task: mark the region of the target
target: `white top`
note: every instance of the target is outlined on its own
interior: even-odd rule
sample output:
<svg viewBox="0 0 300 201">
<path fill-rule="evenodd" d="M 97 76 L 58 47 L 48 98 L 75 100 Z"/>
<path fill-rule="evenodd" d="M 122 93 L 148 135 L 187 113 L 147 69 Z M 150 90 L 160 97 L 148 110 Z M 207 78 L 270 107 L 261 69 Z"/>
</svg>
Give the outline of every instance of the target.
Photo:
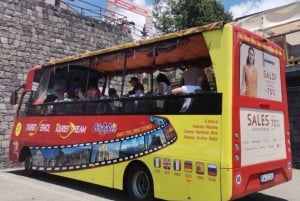
<svg viewBox="0 0 300 201">
<path fill-rule="evenodd" d="M 171 92 L 171 87 L 164 82 L 159 82 L 159 85 L 161 85 L 163 89 L 161 93 L 161 94 L 158 95 L 160 95 L 170 94 Z M 158 94 L 158 90 L 157 89 L 157 94 Z"/>
<path fill-rule="evenodd" d="M 195 93 L 196 91 L 201 90 L 203 89 L 199 86 L 189 85 L 184 85 L 183 84 L 182 89 L 183 94 Z"/>
</svg>

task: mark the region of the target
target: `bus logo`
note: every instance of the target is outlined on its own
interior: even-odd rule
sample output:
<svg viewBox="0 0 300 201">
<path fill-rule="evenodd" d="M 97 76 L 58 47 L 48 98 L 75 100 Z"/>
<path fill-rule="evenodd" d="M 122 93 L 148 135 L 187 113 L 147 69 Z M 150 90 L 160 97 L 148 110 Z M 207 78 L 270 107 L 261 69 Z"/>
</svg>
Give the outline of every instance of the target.
<svg viewBox="0 0 300 201">
<path fill-rule="evenodd" d="M 75 128 L 75 124 L 74 124 L 70 122 L 70 124 L 68 125 L 64 125 L 57 123 L 56 126 L 55 132 L 57 132 L 62 139 L 66 139 L 67 138 L 74 132 Z"/>
<path fill-rule="evenodd" d="M 93 131 L 92 129 L 93 132 L 99 132 L 97 133 L 102 134 L 115 133 L 117 130 L 117 124 L 115 123 L 108 123 L 105 122 L 101 123 L 95 123 L 93 127 Z"/>
<path fill-rule="evenodd" d="M 21 132 L 22 126 L 21 122 L 18 122 L 15 129 L 15 136 L 19 136 Z"/>
</svg>

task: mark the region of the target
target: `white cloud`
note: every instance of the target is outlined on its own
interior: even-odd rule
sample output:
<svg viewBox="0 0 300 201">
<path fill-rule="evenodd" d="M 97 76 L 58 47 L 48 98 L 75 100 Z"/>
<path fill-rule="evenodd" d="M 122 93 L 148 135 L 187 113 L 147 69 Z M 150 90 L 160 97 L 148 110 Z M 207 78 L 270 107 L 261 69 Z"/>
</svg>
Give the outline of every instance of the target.
<svg viewBox="0 0 300 201">
<path fill-rule="evenodd" d="M 232 14 L 234 18 L 236 18 L 251 14 L 274 8 L 289 4 L 295 2 L 299 0 L 247 0 L 247 1 L 237 4 L 231 7 L 230 8 L 229 10 Z"/>
</svg>

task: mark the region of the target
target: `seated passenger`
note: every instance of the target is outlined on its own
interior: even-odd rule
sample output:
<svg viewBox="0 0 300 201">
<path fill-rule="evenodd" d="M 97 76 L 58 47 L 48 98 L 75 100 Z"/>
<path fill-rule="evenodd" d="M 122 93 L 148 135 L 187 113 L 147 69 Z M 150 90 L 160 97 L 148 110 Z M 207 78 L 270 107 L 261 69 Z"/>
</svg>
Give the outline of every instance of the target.
<svg viewBox="0 0 300 201">
<path fill-rule="evenodd" d="M 66 92 L 64 92 L 64 99 L 62 99 L 66 102 L 69 102 L 73 100 L 71 98 L 70 100 L 68 93 Z"/>
<path fill-rule="evenodd" d="M 158 87 L 156 93 L 158 95 L 163 95 L 170 94 L 171 92 L 170 82 L 167 76 L 163 73 L 159 73 L 156 79 L 158 84 Z"/>
<path fill-rule="evenodd" d="M 130 97 L 139 97 L 144 95 L 144 87 L 141 83 L 137 83 L 134 87 L 134 92 L 131 96 L 130 94 Z"/>
<path fill-rule="evenodd" d="M 118 98 L 119 96 L 118 97 L 116 89 L 112 88 L 109 88 L 108 93 L 109 97 L 112 98 Z"/>
<path fill-rule="evenodd" d="M 119 107 L 119 102 L 118 102 L 115 100 L 110 100 L 108 103 L 108 107 L 109 105 L 108 109 L 107 107 L 105 111 L 109 113 L 114 113 L 116 112 L 118 107 Z M 119 95 L 118 97 L 116 89 L 112 88 L 109 88 L 108 93 L 108 99 L 112 99 L 119 98 Z"/>
<path fill-rule="evenodd" d="M 180 87 L 173 89 L 172 92 L 174 94 L 184 94 L 196 93 L 204 90 L 202 88 L 202 84 L 204 77 L 204 73 L 202 69 L 202 68 L 195 66 L 189 66 L 183 74 L 183 85 Z M 192 98 L 186 98 L 185 97 L 184 102 L 179 112 L 187 112 L 189 108 L 192 103 Z"/>
<path fill-rule="evenodd" d="M 78 88 L 76 89 L 75 90 L 75 99 L 80 100 L 85 100 L 84 94 L 82 90 L 83 89 Z"/>
<path fill-rule="evenodd" d="M 139 103 L 139 100 L 137 100 L 131 101 L 131 100 L 127 102 L 125 107 L 125 111 L 131 113 L 135 113 L 137 112 L 137 108 Z M 134 90 L 134 94 L 133 94 L 128 97 L 139 97 L 144 96 L 144 88 L 142 84 L 140 83 L 139 83 L 135 85 Z"/>
<path fill-rule="evenodd" d="M 172 90 L 172 94 L 185 94 L 194 93 L 202 90 L 202 87 L 201 87 L 203 80 L 203 71 L 200 67 L 196 66 L 190 66 L 184 71 L 183 76 L 183 85 L 180 87 L 176 88 Z"/>
<path fill-rule="evenodd" d="M 92 100 L 99 99 L 101 95 L 100 91 L 98 87 L 93 85 L 90 85 L 86 93 L 87 98 L 88 100 Z"/>
<path fill-rule="evenodd" d="M 131 95 L 135 93 L 135 87 L 141 84 L 139 81 L 140 80 L 136 77 L 132 77 L 129 82 L 133 88 L 128 93 L 128 95 Z"/>
<path fill-rule="evenodd" d="M 66 90 L 66 88 L 64 84 L 62 83 L 57 82 L 57 83 L 54 84 L 53 89 L 53 95 L 54 95 L 58 98 L 54 101 L 58 102 L 56 101 L 62 101 L 64 97 L 64 93 Z"/>
</svg>

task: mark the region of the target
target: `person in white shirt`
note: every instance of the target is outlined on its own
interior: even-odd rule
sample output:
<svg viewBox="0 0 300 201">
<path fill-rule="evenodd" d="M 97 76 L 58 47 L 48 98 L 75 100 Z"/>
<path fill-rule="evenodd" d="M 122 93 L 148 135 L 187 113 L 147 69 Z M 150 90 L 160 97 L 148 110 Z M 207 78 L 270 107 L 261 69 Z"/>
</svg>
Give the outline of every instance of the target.
<svg viewBox="0 0 300 201">
<path fill-rule="evenodd" d="M 172 90 L 172 94 L 185 94 L 194 93 L 198 91 L 201 91 L 202 89 L 201 85 L 203 81 L 203 73 L 204 73 L 202 68 L 197 66 L 189 66 L 183 73 L 183 85 L 180 87 L 176 88 Z"/>
<path fill-rule="evenodd" d="M 196 66 L 192 65 L 194 66 L 189 66 L 183 73 L 183 85 L 180 87 L 176 88 L 172 90 L 172 94 L 176 94 L 175 95 L 179 94 L 183 94 L 183 95 L 187 94 L 196 93 L 204 90 L 202 88 L 201 86 L 204 78 L 204 73 L 202 68 L 198 66 Z M 180 111 L 179 112 L 183 113 L 188 111 L 189 108 L 192 103 L 192 98 L 185 98 L 182 106 Z"/>
</svg>

